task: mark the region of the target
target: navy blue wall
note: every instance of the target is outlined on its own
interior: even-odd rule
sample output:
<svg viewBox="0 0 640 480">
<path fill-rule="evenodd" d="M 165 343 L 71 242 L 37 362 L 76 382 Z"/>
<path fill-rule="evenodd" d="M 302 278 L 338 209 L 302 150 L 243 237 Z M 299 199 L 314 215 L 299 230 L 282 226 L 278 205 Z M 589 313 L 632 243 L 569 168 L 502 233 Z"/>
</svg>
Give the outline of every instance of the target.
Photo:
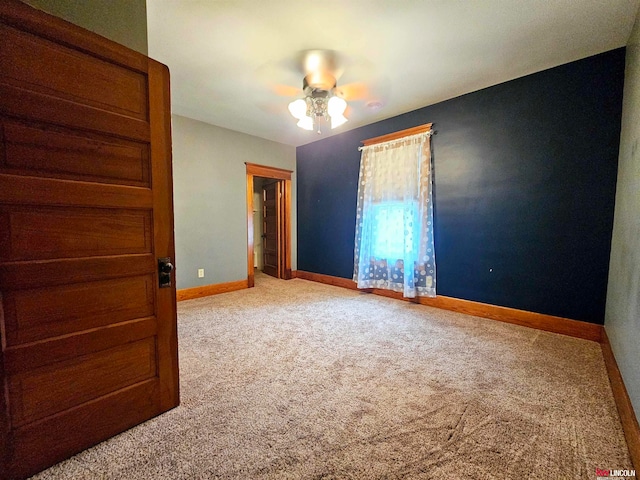
<svg viewBox="0 0 640 480">
<path fill-rule="evenodd" d="M 362 140 L 431 122 L 438 133 L 432 138 L 434 166 L 434 189 L 437 292 L 442 295 L 598 323 L 603 323 L 615 193 L 622 101 L 625 52 L 622 48 L 494 86 L 297 148 L 298 270 L 352 278 L 357 185 L 360 155 L 357 149 Z"/>
</svg>

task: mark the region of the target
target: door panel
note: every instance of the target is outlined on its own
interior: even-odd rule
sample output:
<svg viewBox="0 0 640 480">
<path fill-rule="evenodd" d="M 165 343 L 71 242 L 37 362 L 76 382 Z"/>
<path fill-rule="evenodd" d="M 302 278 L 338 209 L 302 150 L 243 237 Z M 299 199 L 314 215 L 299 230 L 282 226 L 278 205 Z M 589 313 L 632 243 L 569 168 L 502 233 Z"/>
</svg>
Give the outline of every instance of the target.
<svg viewBox="0 0 640 480">
<path fill-rule="evenodd" d="M 121 278 L 141 274 L 156 274 L 157 264 L 153 255 L 147 254 L 145 255 L 133 255 L 113 256 L 104 258 L 98 257 L 82 259 L 64 259 L 42 262 L 12 262 L 0 264 L 0 292 L 6 292 L 21 289 L 104 280 L 111 278 Z"/>
<path fill-rule="evenodd" d="M 149 151 L 147 143 L 133 142 L 113 137 L 107 137 L 71 129 L 58 128 L 30 123 L 22 124 L 11 121 L 4 121 L 0 126 L 0 135 L 4 136 L 4 155 L 0 156 L 0 171 L 13 174 L 30 175 L 33 170 L 37 171 L 39 176 L 47 176 L 93 182 L 116 183 L 149 187 Z"/>
<path fill-rule="evenodd" d="M 96 196 L 101 196 L 99 206 L 104 207 L 115 208 L 119 207 L 126 208 L 153 208 L 153 192 L 147 188 L 135 189 L 122 185 L 92 184 L 88 182 L 62 180 L 32 176 L 8 175 L 0 173 L 0 203 L 24 205 L 54 205 L 96 206 Z M 37 191 L 37 196 L 33 194 Z"/>
<path fill-rule="evenodd" d="M 5 355 L 5 370 L 17 375 L 35 368 L 63 361 L 94 352 L 99 348 L 107 349 L 124 343 L 128 341 L 130 342 L 156 335 L 157 327 L 156 317 L 147 318 L 139 318 L 129 321 L 108 325 L 104 328 L 96 328 L 88 332 L 84 331 L 68 335 L 60 336 L 45 342 L 36 342 L 14 348 L 7 348 Z M 77 341 L 80 336 L 83 342 Z"/>
<path fill-rule="evenodd" d="M 155 341 L 153 336 L 138 341 L 119 345 L 110 349 L 102 350 L 62 361 L 55 361 L 51 364 L 17 373 L 10 372 L 8 388 L 9 396 L 12 400 L 10 406 L 11 422 L 13 426 L 17 427 L 68 409 L 133 384 L 155 377 Z"/>
<path fill-rule="evenodd" d="M 140 423 L 133 415 L 123 415 L 122 412 L 136 412 L 136 417 L 150 418 L 157 414 L 156 398 L 160 395 L 157 380 L 151 379 L 120 390 L 115 395 L 106 395 L 60 413 L 26 425 L 20 428 L 20 434 L 11 439 L 9 445 L 12 451 L 11 463 L 5 463 L 11 471 L 2 473 L 8 478 L 24 478 L 69 456 L 69 452 L 77 451 L 100 442 Z"/>
<path fill-rule="evenodd" d="M 8 346 L 35 341 L 52 336 L 64 335 L 101 326 L 153 315 L 155 308 L 154 302 L 155 282 L 153 275 L 145 275 L 100 281 L 76 283 L 45 288 L 7 291 L 3 300 L 5 317 L 6 341 Z"/>
<path fill-rule="evenodd" d="M 171 166 L 169 79 L 166 67 L 128 49 L 13 0 L 0 0 L 0 328 L 2 352 L 0 359 L 0 453 L 0 478 L 22 478 L 179 404 L 175 288 L 158 288 L 157 258 L 174 256 Z"/>
<path fill-rule="evenodd" d="M 263 193 L 263 272 L 280 279 L 280 250 L 279 246 L 280 238 L 280 182 L 273 182 L 262 187 Z"/>
<path fill-rule="evenodd" d="M 5 83 L 49 95 L 59 99 L 63 99 L 140 119 L 147 120 L 147 83 L 145 73 L 132 71 L 78 50 L 5 26 L 0 26 L 0 61 L 3 65 L 2 77 Z M 33 59 L 43 59 L 46 68 L 39 62 Z"/>
<path fill-rule="evenodd" d="M 0 227 L 5 233 L 0 235 L 0 261 L 13 261 L 80 257 L 151 252 L 152 241 L 151 226 L 151 210 L 96 209 L 63 207 L 50 208 L 36 207 L 12 207 L 7 208 L 0 207 Z"/>
</svg>

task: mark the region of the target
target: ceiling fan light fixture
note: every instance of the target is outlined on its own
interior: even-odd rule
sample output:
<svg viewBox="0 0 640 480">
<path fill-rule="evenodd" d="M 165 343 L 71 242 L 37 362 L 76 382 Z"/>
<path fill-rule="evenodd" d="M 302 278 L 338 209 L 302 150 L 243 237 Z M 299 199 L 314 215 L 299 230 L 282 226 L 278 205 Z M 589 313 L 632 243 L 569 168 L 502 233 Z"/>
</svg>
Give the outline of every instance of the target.
<svg viewBox="0 0 640 480">
<path fill-rule="evenodd" d="M 290 103 L 288 108 L 293 117 L 300 121 L 296 124 L 301 128 L 308 130 L 312 130 L 316 127 L 318 133 L 321 133 L 320 126 L 321 119 L 330 123 L 332 130 L 345 123 L 348 119 L 343 115 L 347 107 L 347 102 L 342 98 L 335 95 L 335 88 L 328 90 L 311 87 L 305 84 L 305 97 L 297 99 Z"/>
<path fill-rule="evenodd" d="M 347 106 L 347 102 L 342 98 L 337 96 L 333 96 L 329 99 L 327 108 L 329 116 L 333 117 L 336 116 L 343 116 Z"/>
<path fill-rule="evenodd" d="M 297 126 L 303 129 L 308 130 L 310 131 L 314 129 L 314 123 L 312 118 L 308 116 L 303 116 L 305 117 L 300 118 L 297 124 Z"/>
<path fill-rule="evenodd" d="M 288 104 L 288 108 L 293 117 L 301 120 L 307 116 L 307 102 L 303 99 L 298 99 Z"/>
</svg>

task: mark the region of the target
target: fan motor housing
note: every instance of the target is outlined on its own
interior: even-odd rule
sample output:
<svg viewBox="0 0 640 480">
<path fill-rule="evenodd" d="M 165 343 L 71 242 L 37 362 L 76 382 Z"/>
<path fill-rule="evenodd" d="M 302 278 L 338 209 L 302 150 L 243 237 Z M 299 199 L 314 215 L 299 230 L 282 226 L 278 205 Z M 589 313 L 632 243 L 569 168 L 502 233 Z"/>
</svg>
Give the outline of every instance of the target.
<svg viewBox="0 0 640 480">
<path fill-rule="evenodd" d="M 309 74 L 303 78 L 303 90 L 307 91 L 307 88 L 311 88 L 313 92 L 317 90 L 329 91 L 336 87 L 336 81 L 335 77 L 328 73 L 319 71 Z"/>
</svg>

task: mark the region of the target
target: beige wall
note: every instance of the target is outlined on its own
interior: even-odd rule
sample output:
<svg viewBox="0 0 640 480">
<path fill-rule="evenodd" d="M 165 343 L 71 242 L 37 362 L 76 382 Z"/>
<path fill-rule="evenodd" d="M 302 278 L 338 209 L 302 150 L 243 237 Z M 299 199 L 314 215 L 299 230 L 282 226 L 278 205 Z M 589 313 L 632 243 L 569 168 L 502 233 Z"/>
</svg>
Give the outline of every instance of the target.
<svg viewBox="0 0 640 480">
<path fill-rule="evenodd" d="M 615 355 L 637 416 L 640 418 L 640 14 L 636 19 L 632 34 L 627 46 L 621 138 L 617 181 L 616 200 L 605 319 L 605 326 Z"/>
<path fill-rule="evenodd" d="M 215 126 L 185 117 L 173 115 L 173 166 L 177 285 L 178 289 L 247 279 L 247 243 L 246 162 L 292 170 L 292 268 L 297 269 L 296 175 L 296 148 Z M 205 278 L 197 278 L 198 268 L 205 268 Z"/>
<path fill-rule="evenodd" d="M 35 7 L 99 34 L 107 38 L 146 55 L 148 51 L 147 46 L 147 33 L 146 0 L 22 0 Z"/>
</svg>

